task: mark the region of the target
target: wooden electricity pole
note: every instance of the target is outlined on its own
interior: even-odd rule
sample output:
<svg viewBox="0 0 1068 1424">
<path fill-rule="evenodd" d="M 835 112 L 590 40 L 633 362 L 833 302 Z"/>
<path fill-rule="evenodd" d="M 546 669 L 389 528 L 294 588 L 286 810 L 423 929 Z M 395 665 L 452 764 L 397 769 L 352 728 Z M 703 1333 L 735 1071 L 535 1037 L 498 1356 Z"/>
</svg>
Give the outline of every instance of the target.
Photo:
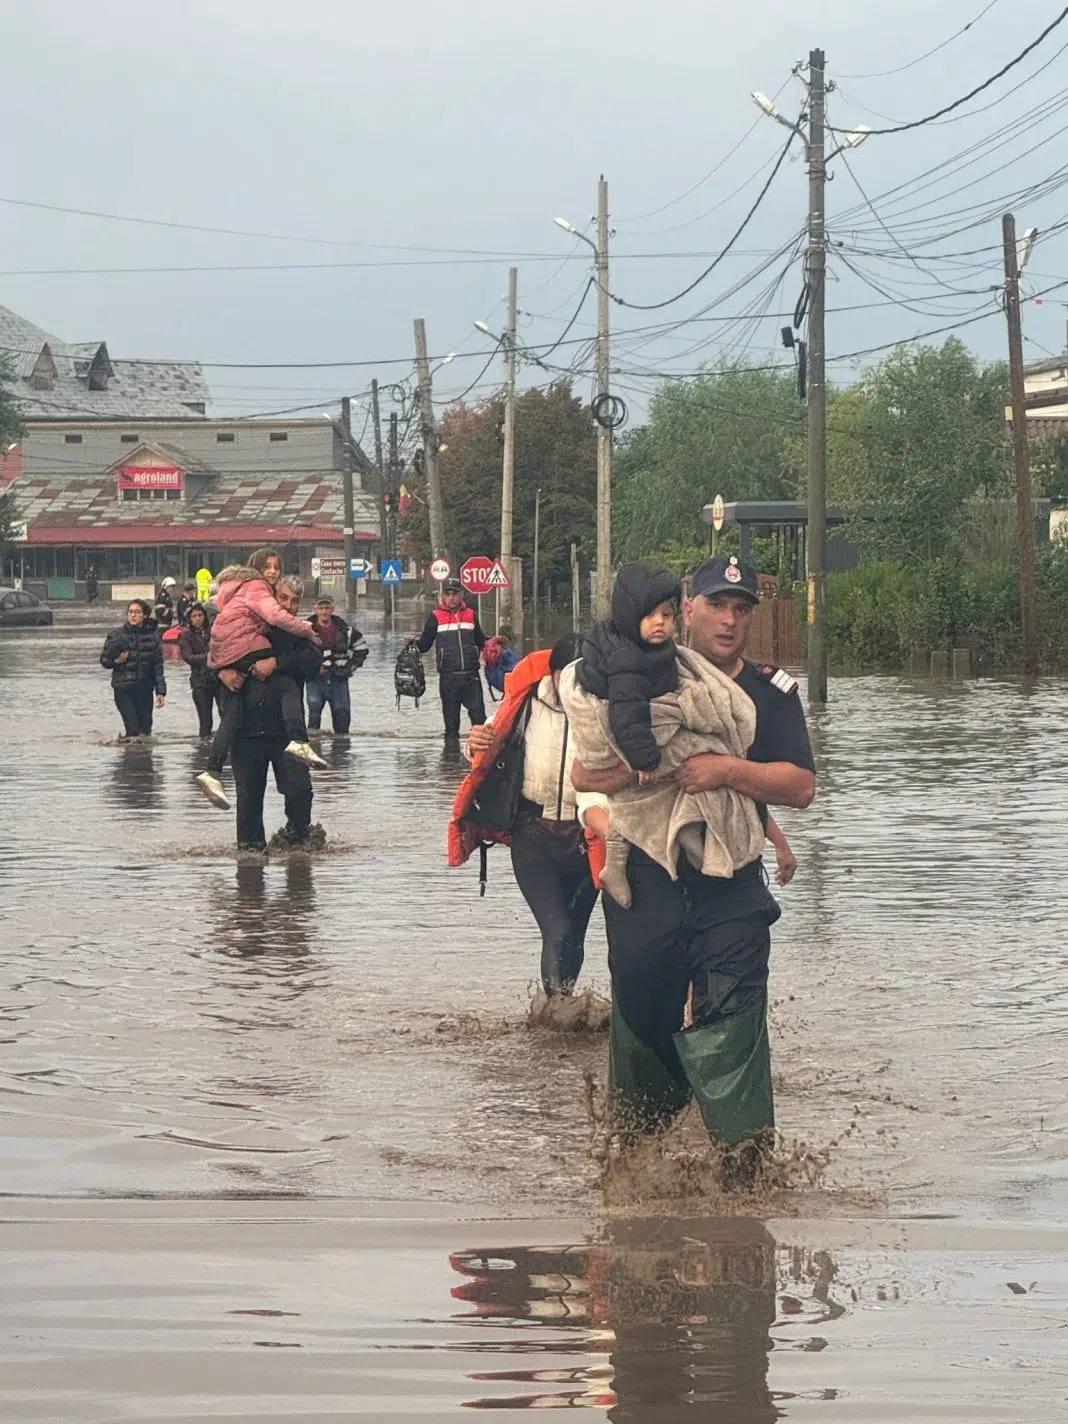
<svg viewBox="0 0 1068 1424">
<path fill-rule="evenodd" d="M 343 527 L 345 563 L 346 608 L 351 616 L 356 612 L 358 592 L 357 582 L 352 572 L 352 562 L 356 555 L 353 470 L 354 456 L 351 416 L 351 398 L 345 395 L 341 404 L 343 506 Z"/>
<path fill-rule="evenodd" d="M 380 534 L 380 562 L 389 557 L 388 542 L 388 522 L 386 506 L 386 475 L 384 465 L 378 381 L 374 378 L 371 383 L 372 405 L 372 414 L 374 430 L 376 472 L 378 488 L 378 499 Z M 382 582 L 381 586 L 384 612 L 388 614 L 391 606 L 391 586 Z"/>
<path fill-rule="evenodd" d="M 424 319 L 415 319 L 414 328 L 421 417 L 421 428 L 424 465 L 427 481 L 431 549 L 434 559 L 446 557 L 444 519 L 438 450 L 438 439 L 433 404 L 432 389 Z"/>
<path fill-rule="evenodd" d="M 1020 572 L 1020 602 L 1024 673 L 1033 675 L 1038 672 L 1034 520 L 1030 472 L 1019 284 L 1020 274 L 1014 216 L 1006 213 L 1003 217 L 1003 238 L 1005 289 L 1005 310 L 1007 319 L 1012 413 L 1013 453 L 1015 471 Z"/>
</svg>

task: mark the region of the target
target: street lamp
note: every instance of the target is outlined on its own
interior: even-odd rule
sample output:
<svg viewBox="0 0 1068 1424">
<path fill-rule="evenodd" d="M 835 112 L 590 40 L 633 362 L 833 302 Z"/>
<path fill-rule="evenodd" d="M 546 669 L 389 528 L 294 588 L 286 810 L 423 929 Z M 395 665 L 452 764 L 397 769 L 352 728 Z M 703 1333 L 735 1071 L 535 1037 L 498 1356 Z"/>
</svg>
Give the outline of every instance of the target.
<svg viewBox="0 0 1068 1424">
<path fill-rule="evenodd" d="M 555 224 L 573 236 L 585 242 L 594 251 L 595 256 L 599 256 L 598 246 L 590 238 L 567 219 L 563 217 L 554 218 Z"/>
</svg>

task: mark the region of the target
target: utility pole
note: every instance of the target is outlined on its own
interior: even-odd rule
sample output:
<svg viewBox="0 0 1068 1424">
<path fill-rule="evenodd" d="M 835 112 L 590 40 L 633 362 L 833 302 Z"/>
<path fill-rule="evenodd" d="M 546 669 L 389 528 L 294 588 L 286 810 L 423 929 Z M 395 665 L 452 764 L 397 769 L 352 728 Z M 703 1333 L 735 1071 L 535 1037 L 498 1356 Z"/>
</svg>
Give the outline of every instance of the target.
<svg viewBox="0 0 1068 1424">
<path fill-rule="evenodd" d="M 540 515 L 541 491 L 539 487 L 536 491 L 534 529 L 533 560 L 533 635 L 536 646 L 540 640 L 539 589 L 540 526 Z"/>
<path fill-rule="evenodd" d="M 514 461 L 515 441 L 516 389 L 517 278 L 517 268 L 511 266 L 509 273 L 505 361 L 506 379 L 505 392 L 500 551 L 501 561 L 510 579 L 512 574 Z M 498 630 L 502 622 L 511 622 L 512 591 L 510 587 L 497 590 L 496 623 Z"/>
<path fill-rule="evenodd" d="M 1024 673 L 1032 675 L 1038 672 L 1034 521 L 1030 472 L 1019 285 L 1019 263 L 1014 216 L 1006 213 L 1003 217 L 1003 238 L 1005 285 L 1005 309 L 1007 317 L 1012 414 L 1013 451 L 1016 484 L 1018 535 L 1020 567 L 1020 601 Z"/>
<path fill-rule="evenodd" d="M 808 142 L 809 202 L 807 277 L 809 288 L 808 340 L 808 489 L 807 493 L 808 657 L 808 701 L 811 706 L 823 706 L 827 700 L 827 665 L 825 596 L 827 435 L 826 428 L 825 325 L 825 286 L 826 264 L 825 229 L 825 56 L 823 50 L 813 49 L 809 58 L 809 137 Z"/>
<path fill-rule="evenodd" d="M 608 425 L 597 422 L 597 604 L 596 615 L 599 619 L 608 618 L 611 608 L 612 556 L 611 523 L 611 478 L 612 432 Z M 598 187 L 598 205 L 596 267 L 597 303 L 597 371 L 598 395 L 607 396 L 609 392 L 609 350 L 608 191 L 605 177 L 601 175 Z"/>
<path fill-rule="evenodd" d="M 417 369 L 422 420 L 421 427 L 424 464 L 427 480 L 431 549 L 434 558 L 446 557 L 443 502 L 441 489 L 437 431 L 433 405 L 431 378 L 424 320 L 419 317 L 414 323 Z"/>
<path fill-rule="evenodd" d="M 343 524 L 345 557 L 346 607 L 350 615 L 354 615 L 357 607 L 357 582 L 352 573 L 352 562 L 356 555 L 353 473 L 353 446 L 350 397 L 344 396 L 341 403 L 343 506 Z"/>
<path fill-rule="evenodd" d="M 380 537 L 380 561 L 388 557 L 388 529 L 386 505 L 386 479 L 383 456 L 378 380 L 373 378 L 371 384 L 373 426 L 374 430 L 376 471 L 377 476 Z M 388 614 L 390 607 L 390 586 L 383 583 L 381 587 L 383 598 L 383 611 Z"/>
<path fill-rule="evenodd" d="M 387 558 L 397 558 L 397 521 L 399 517 L 399 458 L 398 415 L 397 411 L 391 411 L 389 431 L 389 459 L 388 486 L 390 494 L 390 505 L 387 521 Z M 393 620 L 396 616 L 396 585 L 390 585 L 390 615 Z"/>
<path fill-rule="evenodd" d="M 581 621 L 581 589 L 579 563 L 577 545 L 572 542 L 570 549 L 571 596 L 572 606 L 572 630 L 578 633 Z"/>
</svg>

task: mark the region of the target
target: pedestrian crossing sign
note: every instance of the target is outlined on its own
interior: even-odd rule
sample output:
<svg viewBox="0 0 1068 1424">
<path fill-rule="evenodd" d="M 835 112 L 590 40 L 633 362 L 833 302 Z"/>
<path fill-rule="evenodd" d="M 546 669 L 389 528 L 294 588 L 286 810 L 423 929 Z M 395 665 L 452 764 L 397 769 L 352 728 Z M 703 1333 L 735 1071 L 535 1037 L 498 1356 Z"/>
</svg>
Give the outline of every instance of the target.
<svg viewBox="0 0 1068 1424">
<path fill-rule="evenodd" d="M 487 581 L 492 588 L 511 588 L 511 580 L 500 559 L 494 561 L 493 567 L 489 573 Z"/>
<path fill-rule="evenodd" d="M 386 585 L 399 585 L 402 580 L 402 562 L 398 559 L 389 559 L 380 561 L 380 578 L 382 583 Z"/>
</svg>

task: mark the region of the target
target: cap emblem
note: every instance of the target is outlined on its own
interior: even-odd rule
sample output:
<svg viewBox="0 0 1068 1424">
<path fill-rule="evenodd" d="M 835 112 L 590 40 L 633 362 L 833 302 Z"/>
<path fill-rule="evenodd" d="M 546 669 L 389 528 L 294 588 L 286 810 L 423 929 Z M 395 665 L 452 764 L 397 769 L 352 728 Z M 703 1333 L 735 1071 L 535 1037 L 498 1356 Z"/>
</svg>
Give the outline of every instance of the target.
<svg viewBox="0 0 1068 1424">
<path fill-rule="evenodd" d="M 729 583 L 738 583 L 742 581 L 742 572 L 736 564 L 730 563 L 724 571 L 724 576 Z"/>
</svg>

